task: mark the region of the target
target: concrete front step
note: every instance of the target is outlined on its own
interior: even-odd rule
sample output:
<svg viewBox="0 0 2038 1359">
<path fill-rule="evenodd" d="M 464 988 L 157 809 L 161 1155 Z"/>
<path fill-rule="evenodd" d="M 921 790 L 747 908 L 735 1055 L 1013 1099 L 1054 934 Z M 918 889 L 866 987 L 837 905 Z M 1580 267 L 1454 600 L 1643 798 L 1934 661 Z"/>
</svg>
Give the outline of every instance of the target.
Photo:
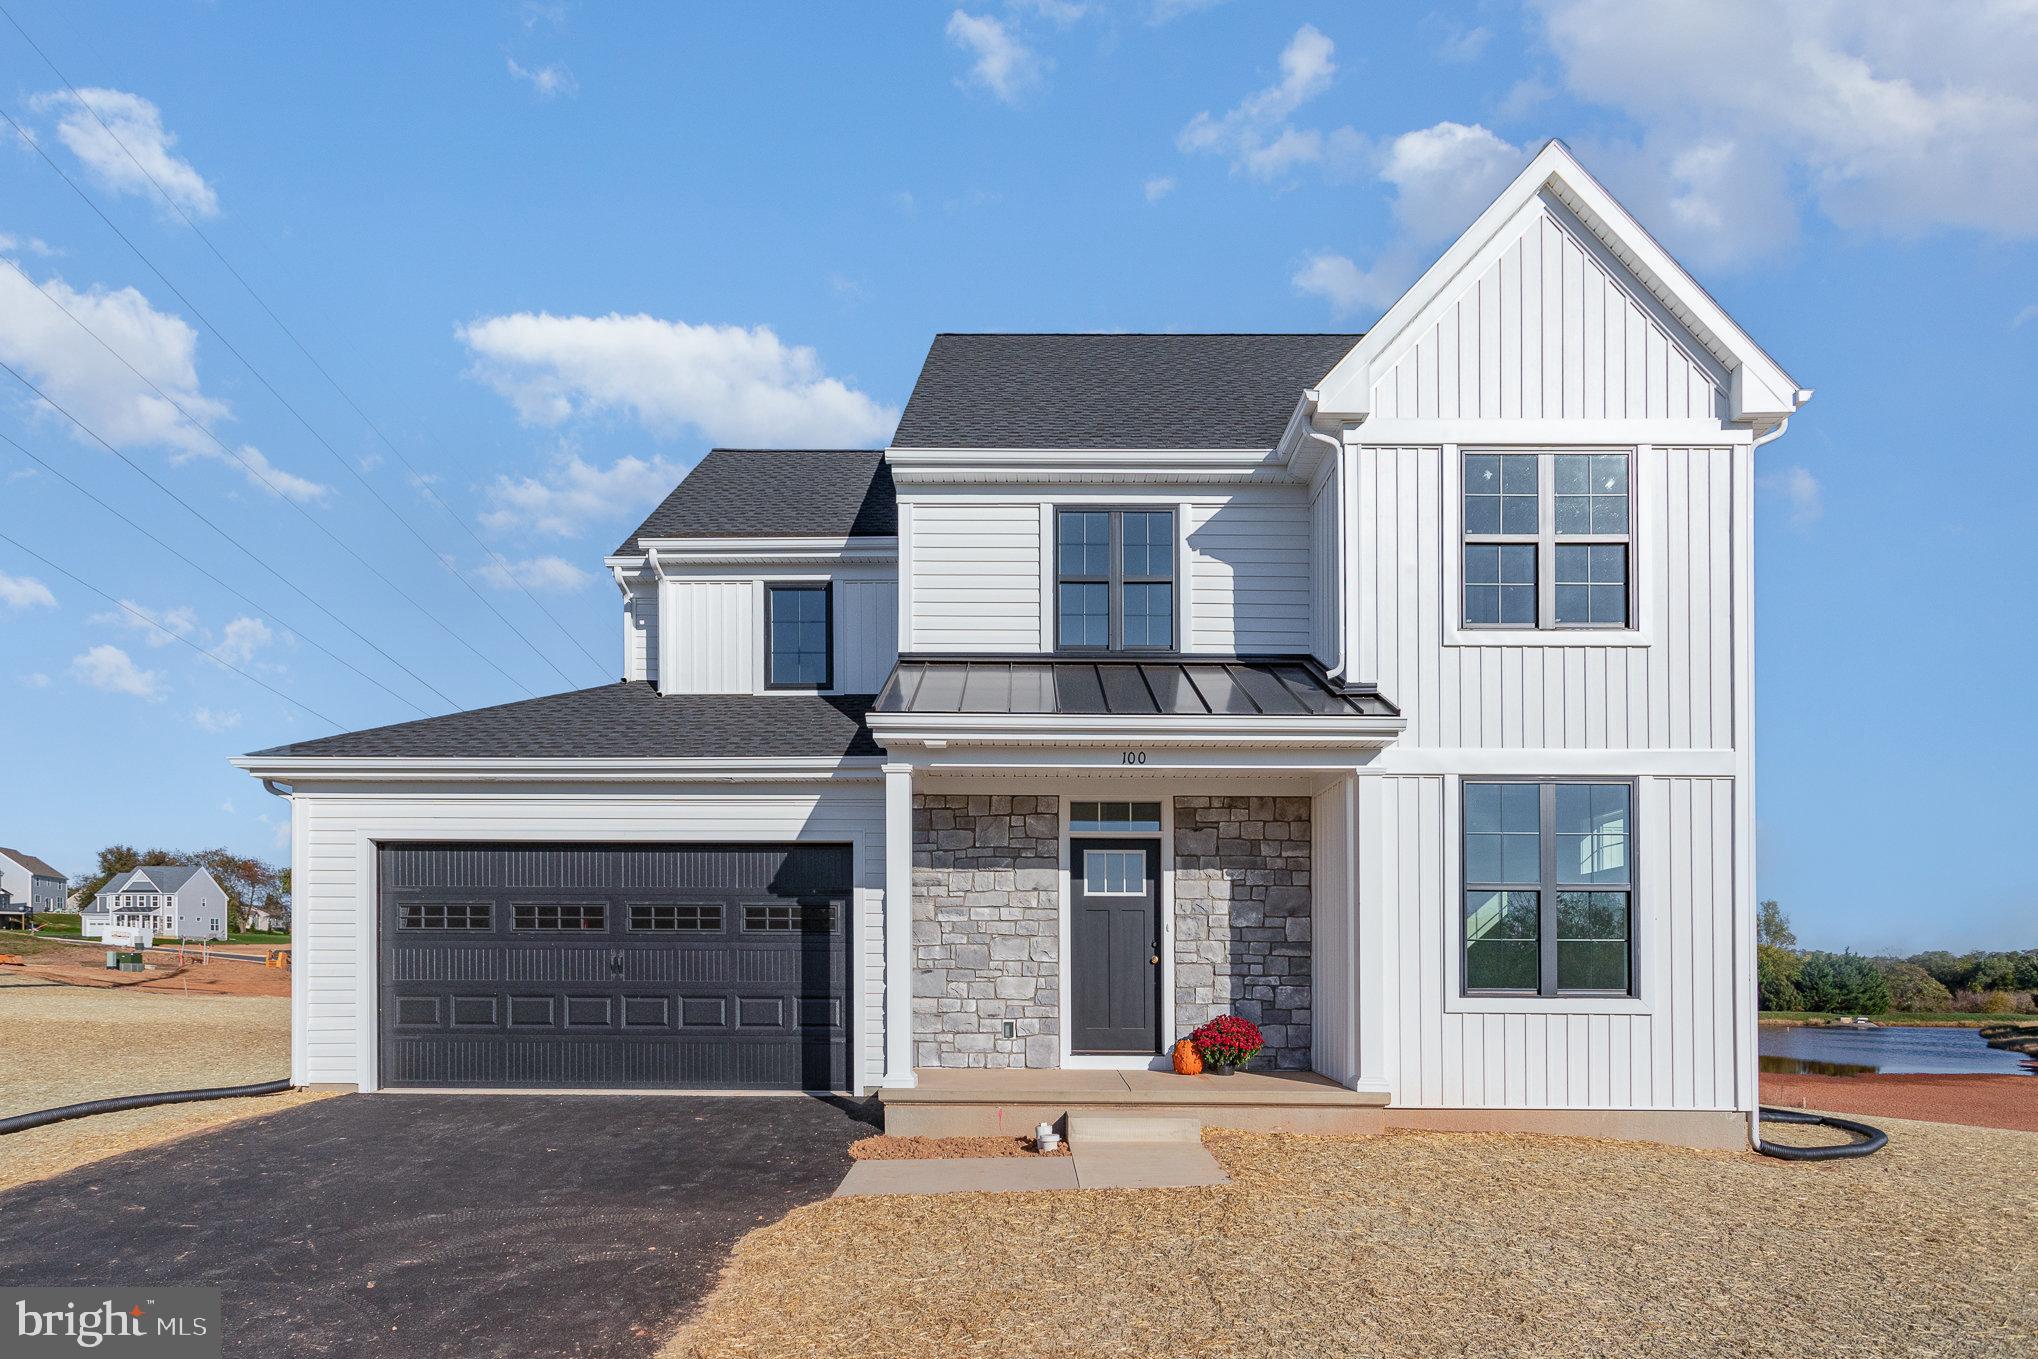
<svg viewBox="0 0 2038 1359">
<path fill-rule="evenodd" d="M 1079 1111 L 1069 1113 L 1066 1122 L 1066 1135 L 1072 1147 L 1109 1143 L 1168 1144 L 1201 1144 L 1202 1124 L 1199 1118 L 1169 1115 L 1111 1112 Z"/>
</svg>

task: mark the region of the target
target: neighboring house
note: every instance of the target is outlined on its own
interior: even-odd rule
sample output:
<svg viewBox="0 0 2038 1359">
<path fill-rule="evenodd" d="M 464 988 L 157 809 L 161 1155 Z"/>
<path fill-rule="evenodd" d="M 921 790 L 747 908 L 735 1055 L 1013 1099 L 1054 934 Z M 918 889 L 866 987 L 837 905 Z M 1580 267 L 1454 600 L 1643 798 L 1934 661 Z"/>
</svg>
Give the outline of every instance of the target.
<svg viewBox="0 0 2038 1359">
<path fill-rule="evenodd" d="M 117 874 L 99 891 L 92 905 L 80 913 L 82 937 L 89 939 L 103 938 L 108 927 L 134 927 L 150 929 L 158 937 L 198 940 L 224 940 L 228 934 L 228 904 L 226 894 L 211 873 L 203 867 L 150 865 Z"/>
<path fill-rule="evenodd" d="M 65 910 L 66 875 L 42 859 L 17 850 L 0 847 L 0 890 L 12 898 L 14 913 L 30 919 L 36 913 Z"/>
<path fill-rule="evenodd" d="M 622 683 L 274 748 L 235 761 L 290 795 L 300 930 L 294 1078 L 361 1087 L 827 1087 L 921 1099 L 972 1068 L 983 1090 L 1039 1091 L 1055 1070 L 1162 1066 L 1174 1038 L 1227 1010 L 1259 1022 L 1275 1068 L 1315 1072 L 1377 1104 L 1379 1126 L 1518 1128 L 1739 1145 L 1756 1103 L 1751 573 L 1756 454 L 1808 397 L 1568 153 L 1551 143 L 1366 335 L 940 335 L 886 451 L 713 451 L 607 560 L 623 595 Z"/>
<path fill-rule="evenodd" d="M 287 931 L 289 927 L 288 914 L 279 908 L 262 906 L 248 908 L 245 919 L 245 928 L 251 932 L 274 932 Z"/>
<path fill-rule="evenodd" d="M 0 888 L 0 929 L 27 929 L 29 922 L 27 906 L 25 902 L 17 902 L 7 888 Z"/>
</svg>

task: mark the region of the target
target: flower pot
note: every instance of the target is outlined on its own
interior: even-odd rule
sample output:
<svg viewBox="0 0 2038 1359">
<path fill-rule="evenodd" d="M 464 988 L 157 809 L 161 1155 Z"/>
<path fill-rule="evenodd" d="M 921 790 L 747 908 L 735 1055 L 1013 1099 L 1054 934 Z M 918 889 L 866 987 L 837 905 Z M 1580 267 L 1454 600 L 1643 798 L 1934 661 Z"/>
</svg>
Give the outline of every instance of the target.
<svg viewBox="0 0 2038 1359">
<path fill-rule="evenodd" d="M 1206 1061 L 1204 1069 L 1206 1074 L 1214 1076 L 1228 1076 L 1234 1073 L 1238 1068 L 1234 1065 Z"/>
</svg>

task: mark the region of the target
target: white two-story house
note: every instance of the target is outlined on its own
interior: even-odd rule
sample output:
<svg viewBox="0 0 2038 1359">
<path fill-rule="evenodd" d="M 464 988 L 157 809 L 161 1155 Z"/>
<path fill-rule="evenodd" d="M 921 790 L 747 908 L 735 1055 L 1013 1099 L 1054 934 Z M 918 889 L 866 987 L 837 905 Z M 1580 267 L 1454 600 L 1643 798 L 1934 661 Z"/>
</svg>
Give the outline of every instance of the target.
<svg viewBox="0 0 2038 1359">
<path fill-rule="evenodd" d="M 237 762 L 291 797 L 296 874 L 295 1079 L 360 1087 L 879 1089 L 915 1130 L 1162 1089 L 1171 1042 L 1218 1013 L 1243 1014 L 1265 1033 L 1266 1126 L 1526 1128 L 1738 1146 L 1756 1105 L 1751 551 L 1756 455 L 1808 397 L 1560 145 L 1551 144 L 1365 335 L 940 335 L 886 450 L 711 452 L 608 560 L 622 595 L 623 680 L 610 686 L 264 750 Z"/>
<path fill-rule="evenodd" d="M 200 866 L 172 865 L 149 865 L 114 875 L 80 914 L 81 934 L 86 939 L 103 939 L 110 928 L 135 929 L 153 937 L 199 940 L 226 940 L 229 932 L 229 901 L 222 887 L 208 870 Z"/>
</svg>

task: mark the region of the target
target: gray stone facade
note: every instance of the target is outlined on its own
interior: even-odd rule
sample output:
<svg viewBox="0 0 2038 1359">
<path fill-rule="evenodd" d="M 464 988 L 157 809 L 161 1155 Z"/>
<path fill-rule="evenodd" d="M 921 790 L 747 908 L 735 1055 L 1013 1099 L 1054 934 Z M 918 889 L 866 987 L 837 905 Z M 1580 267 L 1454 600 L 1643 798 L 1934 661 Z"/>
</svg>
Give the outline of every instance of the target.
<svg viewBox="0 0 2038 1359">
<path fill-rule="evenodd" d="M 1267 1048 L 1255 1065 L 1308 1070 L 1311 1056 L 1311 802 L 1305 797 L 1179 796 L 1174 799 L 1176 1026 L 1182 1036 L 1220 1013 L 1235 1013 L 1261 1026 Z"/>
<path fill-rule="evenodd" d="M 915 1064 L 933 1067 L 1055 1067 L 1059 1065 L 1059 802 L 1055 797 L 927 794 L 915 796 L 913 819 L 913 921 Z M 1013 1037 L 1003 1036 L 1006 1022 L 1011 1021 Z"/>
</svg>

